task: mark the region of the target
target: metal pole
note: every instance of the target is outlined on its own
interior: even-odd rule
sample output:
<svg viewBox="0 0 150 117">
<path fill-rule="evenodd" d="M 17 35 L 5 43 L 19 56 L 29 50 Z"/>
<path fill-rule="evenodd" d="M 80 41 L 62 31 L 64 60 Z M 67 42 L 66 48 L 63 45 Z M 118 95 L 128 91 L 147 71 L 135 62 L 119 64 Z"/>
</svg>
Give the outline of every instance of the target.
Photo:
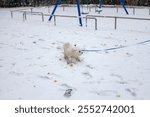
<svg viewBox="0 0 150 117">
<path fill-rule="evenodd" d="M 78 13 L 80 26 L 82 26 L 82 21 L 80 9 L 80 0 L 76 0 L 77 4 Z"/>
<path fill-rule="evenodd" d="M 149 16 L 150 14 L 150 6 L 149 8 Z"/>
<path fill-rule="evenodd" d="M 95 30 L 97 30 L 97 19 L 95 17 Z"/>
<path fill-rule="evenodd" d="M 27 20 L 27 16 L 25 11 L 25 20 Z"/>
<path fill-rule="evenodd" d="M 135 15 L 135 7 L 133 7 L 133 15 Z"/>
<path fill-rule="evenodd" d="M 83 5 L 81 5 L 81 10 L 83 14 Z"/>
<path fill-rule="evenodd" d="M 86 19 L 85 23 L 86 21 L 86 28 L 87 26 L 87 19 L 94 19 L 95 21 L 95 30 L 97 30 L 97 19 L 94 17 L 90 17 L 86 16 L 85 20 Z"/>
<path fill-rule="evenodd" d="M 63 6 L 63 11 L 65 11 L 65 6 Z"/>
<path fill-rule="evenodd" d="M 127 15 L 129 14 L 122 0 L 119 0 L 119 1 L 123 7 Z"/>
<path fill-rule="evenodd" d="M 59 4 L 60 4 L 61 0 L 57 0 L 57 2 L 49 18 L 49 20 L 50 22 L 52 18 Z"/>
<path fill-rule="evenodd" d="M 42 21 L 44 22 L 44 15 L 45 14 L 41 13 L 42 17 Z"/>
<path fill-rule="evenodd" d="M 117 7 L 117 14 L 118 12 L 118 5 Z"/>
<path fill-rule="evenodd" d="M 24 20 L 24 11 L 23 13 L 23 22 Z"/>
<path fill-rule="evenodd" d="M 31 8 L 31 12 L 33 12 L 33 8 Z"/>
<path fill-rule="evenodd" d="M 26 13 L 27 12 L 23 12 L 23 21 L 27 20 Z"/>
<path fill-rule="evenodd" d="M 89 8 L 89 7 L 87 3 L 87 12 Z"/>
<path fill-rule="evenodd" d="M 13 18 L 13 11 L 11 11 L 11 18 Z"/>
<path fill-rule="evenodd" d="M 89 10 L 91 13 L 91 6 L 89 6 Z"/>
<path fill-rule="evenodd" d="M 48 13 L 50 13 L 50 6 L 48 6 Z"/>
<path fill-rule="evenodd" d="M 115 17 L 115 31 L 117 28 L 117 17 Z"/>
<path fill-rule="evenodd" d="M 56 27 L 56 16 L 54 14 L 54 24 Z"/>
<path fill-rule="evenodd" d="M 87 15 L 85 19 L 86 19 L 85 23 L 86 21 L 86 28 L 87 26 Z"/>
</svg>

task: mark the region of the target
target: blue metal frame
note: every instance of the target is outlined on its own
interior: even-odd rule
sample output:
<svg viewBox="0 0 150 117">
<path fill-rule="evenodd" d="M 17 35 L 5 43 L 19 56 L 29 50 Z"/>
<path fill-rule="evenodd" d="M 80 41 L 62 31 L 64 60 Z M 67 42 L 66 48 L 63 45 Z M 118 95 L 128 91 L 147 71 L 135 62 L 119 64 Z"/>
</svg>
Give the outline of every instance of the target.
<svg viewBox="0 0 150 117">
<path fill-rule="evenodd" d="M 121 0 L 119 0 L 120 3 L 123 7 L 127 15 L 129 14 L 125 6 L 123 1 Z M 99 8 L 101 8 L 103 1 L 104 0 L 99 0 Z"/>
<path fill-rule="evenodd" d="M 78 13 L 80 26 L 82 26 L 82 22 L 80 9 L 80 0 L 76 0 L 77 4 Z"/>
<path fill-rule="evenodd" d="M 77 4 L 78 15 L 79 17 L 79 23 L 81 27 L 82 25 L 82 21 L 80 9 L 80 0 L 76 0 Z M 50 22 L 58 6 L 61 2 L 61 0 L 57 0 L 57 2 L 49 18 L 49 20 Z"/>
<path fill-rule="evenodd" d="M 82 25 L 82 21 L 80 9 L 80 0 L 76 0 L 77 4 L 78 15 L 79 17 L 79 23 L 81 27 Z M 61 0 L 57 0 L 57 2 L 49 18 L 49 20 L 50 22 L 58 6 L 61 2 Z M 119 1 L 123 7 L 127 15 L 128 14 L 129 14 L 122 0 L 119 0 Z M 100 6 L 98 7 L 101 7 L 103 0 L 99 0 L 99 4 Z"/>
<path fill-rule="evenodd" d="M 119 0 L 125 11 L 127 15 L 129 14 L 122 0 Z"/>
<path fill-rule="evenodd" d="M 61 0 L 57 0 L 57 2 L 49 18 L 49 20 L 50 22 L 58 6 L 61 2 Z"/>
</svg>

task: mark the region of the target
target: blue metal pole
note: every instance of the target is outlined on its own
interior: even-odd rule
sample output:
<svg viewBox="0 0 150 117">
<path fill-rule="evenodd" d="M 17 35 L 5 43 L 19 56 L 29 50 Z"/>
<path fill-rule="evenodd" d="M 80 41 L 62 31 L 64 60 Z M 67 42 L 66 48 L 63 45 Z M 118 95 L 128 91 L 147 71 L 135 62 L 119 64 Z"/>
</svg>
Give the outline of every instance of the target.
<svg viewBox="0 0 150 117">
<path fill-rule="evenodd" d="M 129 14 L 122 0 L 119 0 L 125 11 L 127 15 Z"/>
<path fill-rule="evenodd" d="M 76 0 L 77 4 L 78 13 L 80 26 L 82 26 L 82 22 L 80 9 L 80 0 Z"/>
<path fill-rule="evenodd" d="M 49 20 L 50 22 L 52 18 L 59 4 L 60 4 L 61 0 L 57 0 L 57 2 L 49 18 Z"/>
</svg>

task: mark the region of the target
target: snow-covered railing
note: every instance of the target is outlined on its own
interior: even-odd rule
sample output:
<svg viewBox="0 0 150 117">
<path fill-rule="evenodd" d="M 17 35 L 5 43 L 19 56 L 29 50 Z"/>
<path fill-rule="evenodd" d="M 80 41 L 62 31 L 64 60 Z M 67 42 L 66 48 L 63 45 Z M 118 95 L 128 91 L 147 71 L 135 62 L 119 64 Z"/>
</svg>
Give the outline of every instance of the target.
<svg viewBox="0 0 150 117">
<path fill-rule="evenodd" d="M 148 9 L 149 14 L 150 16 L 150 7 L 140 6 L 126 6 L 126 8 L 132 9 L 132 12 L 134 16 L 136 12 L 136 9 Z M 120 5 L 102 5 L 102 7 L 107 8 L 116 8 L 116 12 L 118 13 L 119 12 L 119 8 L 123 9 L 122 8 L 122 6 Z"/>
<path fill-rule="evenodd" d="M 150 7 L 136 6 L 126 6 L 126 8 L 132 9 L 132 12 L 134 16 L 136 13 L 136 9 L 148 9 L 148 13 L 150 16 Z M 96 11 L 97 5 L 94 4 L 86 5 L 81 4 L 82 11 L 85 6 L 87 9 L 87 11 L 91 12 L 91 9 L 94 8 L 95 8 Z M 116 12 L 118 13 L 119 12 L 119 8 L 123 9 L 122 8 L 122 6 L 120 5 L 102 5 L 102 7 L 107 8 L 116 8 Z M 60 5 L 63 7 L 63 11 L 64 11 L 65 7 L 69 7 L 70 6 L 63 4 L 65 5 Z M 72 7 L 73 7 L 73 6 L 72 5 Z"/>
<path fill-rule="evenodd" d="M 141 18 L 127 17 L 112 16 L 108 16 L 96 15 L 88 15 L 85 17 L 81 17 L 86 19 L 86 27 L 87 25 L 87 20 L 90 19 L 94 19 L 95 21 L 95 30 L 97 30 L 97 21 L 96 17 L 99 18 L 110 18 L 114 19 L 114 29 L 117 29 L 117 19 L 126 19 L 141 20 L 146 20 L 150 21 L 150 18 Z M 45 14 L 41 12 L 33 12 L 33 8 L 30 8 L 31 11 L 22 11 L 25 10 L 29 10 L 29 8 L 27 9 L 21 9 L 10 11 L 11 13 L 11 18 L 13 18 L 13 12 L 23 12 L 23 21 L 27 20 L 27 14 L 34 15 L 41 15 L 42 19 L 43 22 L 44 20 L 44 16 L 50 16 L 50 14 Z M 56 17 L 60 17 L 73 18 L 80 18 L 78 16 L 74 16 L 62 15 L 54 15 L 54 25 L 56 25 Z"/>
<path fill-rule="evenodd" d="M 147 9 L 148 11 L 149 16 L 150 14 L 150 7 L 137 6 L 125 6 L 128 8 L 134 9 L 132 11 L 134 16 L 136 13 L 136 9 Z M 118 9 L 118 8 L 117 7 L 117 9 Z"/>
<path fill-rule="evenodd" d="M 132 9 L 132 12 L 134 16 L 136 12 L 136 9 L 148 9 L 148 13 L 150 16 L 150 7 L 146 7 L 134 6 L 126 6 L 126 8 Z M 121 8 L 121 6 L 116 5 L 116 12 L 118 13 L 119 12 L 119 8 Z"/>
<path fill-rule="evenodd" d="M 13 13 L 16 12 L 24 12 L 29 9 L 30 9 L 32 13 L 33 9 L 31 6 L 31 8 L 28 8 L 22 9 L 13 10 L 9 11 L 11 12 L 11 18 L 13 18 Z"/>
<path fill-rule="evenodd" d="M 97 19 L 94 17 L 87 16 L 86 19 L 86 28 L 87 26 L 87 20 L 90 19 L 94 19 L 95 23 L 95 30 L 97 30 Z"/>
<path fill-rule="evenodd" d="M 88 15 L 85 17 L 91 17 L 104 18 L 114 18 L 115 22 L 114 24 L 114 28 L 117 29 L 117 19 L 127 19 L 140 20 L 145 20 L 150 21 L 150 18 L 138 18 L 130 17 L 126 17 L 112 16 L 106 16 L 92 15 Z"/>
<path fill-rule="evenodd" d="M 74 16 L 62 15 L 53 15 L 54 19 L 54 24 L 56 27 L 56 17 L 60 17 L 69 18 L 80 18 L 78 16 Z M 97 30 L 97 19 L 94 17 L 81 17 L 86 19 L 86 28 L 87 26 L 87 20 L 90 19 L 94 19 L 95 23 L 95 30 Z M 50 14 L 44 14 L 44 16 L 50 16 Z"/>
<path fill-rule="evenodd" d="M 60 17 L 73 18 L 80 18 L 78 16 L 74 16 L 62 15 L 53 15 L 54 17 L 54 25 L 56 25 L 56 17 Z M 91 17 L 86 16 L 88 17 L 81 17 L 86 19 L 86 28 L 87 26 L 87 20 L 90 19 L 94 19 L 95 23 L 95 30 L 97 30 L 97 19 L 94 17 L 89 16 Z M 48 14 L 44 14 L 44 15 L 49 16 Z"/>
<path fill-rule="evenodd" d="M 41 15 L 42 16 L 42 20 L 44 23 L 44 14 L 41 12 L 32 12 L 24 11 L 23 14 L 23 21 L 27 20 L 27 14 L 34 15 Z"/>
<path fill-rule="evenodd" d="M 150 7 L 136 6 L 126 6 L 126 8 L 132 9 L 132 12 L 134 16 L 136 13 L 136 9 L 148 9 L 148 13 L 150 16 Z M 85 6 L 87 9 L 87 11 L 91 12 L 91 9 L 94 8 L 95 8 L 95 11 L 97 9 L 97 5 L 94 4 L 86 5 L 81 4 L 82 11 Z M 122 8 L 122 6 L 120 5 L 102 5 L 102 7 L 107 8 L 116 8 L 116 9 L 117 14 L 119 12 L 119 8 L 123 9 Z M 69 6 L 64 4 L 63 6 L 63 4 L 61 5 L 63 8 L 63 12 L 65 9 L 65 7 L 71 7 Z M 73 7 L 73 6 L 72 5 L 72 7 Z"/>
<path fill-rule="evenodd" d="M 54 17 L 54 25 L 56 25 L 56 17 L 60 17 L 69 18 L 80 18 L 78 16 L 74 16 L 64 15 L 53 15 Z M 44 14 L 44 16 L 50 16 L 50 14 Z M 81 17 L 84 18 L 86 17 Z"/>
</svg>

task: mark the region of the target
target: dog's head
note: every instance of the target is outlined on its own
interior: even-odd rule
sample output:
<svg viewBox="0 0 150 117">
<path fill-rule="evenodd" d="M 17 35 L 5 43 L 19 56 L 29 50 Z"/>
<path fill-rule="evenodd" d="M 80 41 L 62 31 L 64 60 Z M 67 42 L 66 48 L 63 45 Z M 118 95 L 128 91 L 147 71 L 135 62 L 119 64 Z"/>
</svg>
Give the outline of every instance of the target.
<svg viewBox="0 0 150 117">
<path fill-rule="evenodd" d="M 77 48 L 77 44 L 75 44 L 74 47 L 76 47 L 76 52 L 79 54 L 77 55 L 82 55 L 84 53 L 82 51 Z"/>
<path fill-rule="evenodd" d="M 84 53 L 82 51 L 78 49 L 75 49 L 71 52 L 73 52 L 75 56 L 80 56 Z"/>
</svg>

